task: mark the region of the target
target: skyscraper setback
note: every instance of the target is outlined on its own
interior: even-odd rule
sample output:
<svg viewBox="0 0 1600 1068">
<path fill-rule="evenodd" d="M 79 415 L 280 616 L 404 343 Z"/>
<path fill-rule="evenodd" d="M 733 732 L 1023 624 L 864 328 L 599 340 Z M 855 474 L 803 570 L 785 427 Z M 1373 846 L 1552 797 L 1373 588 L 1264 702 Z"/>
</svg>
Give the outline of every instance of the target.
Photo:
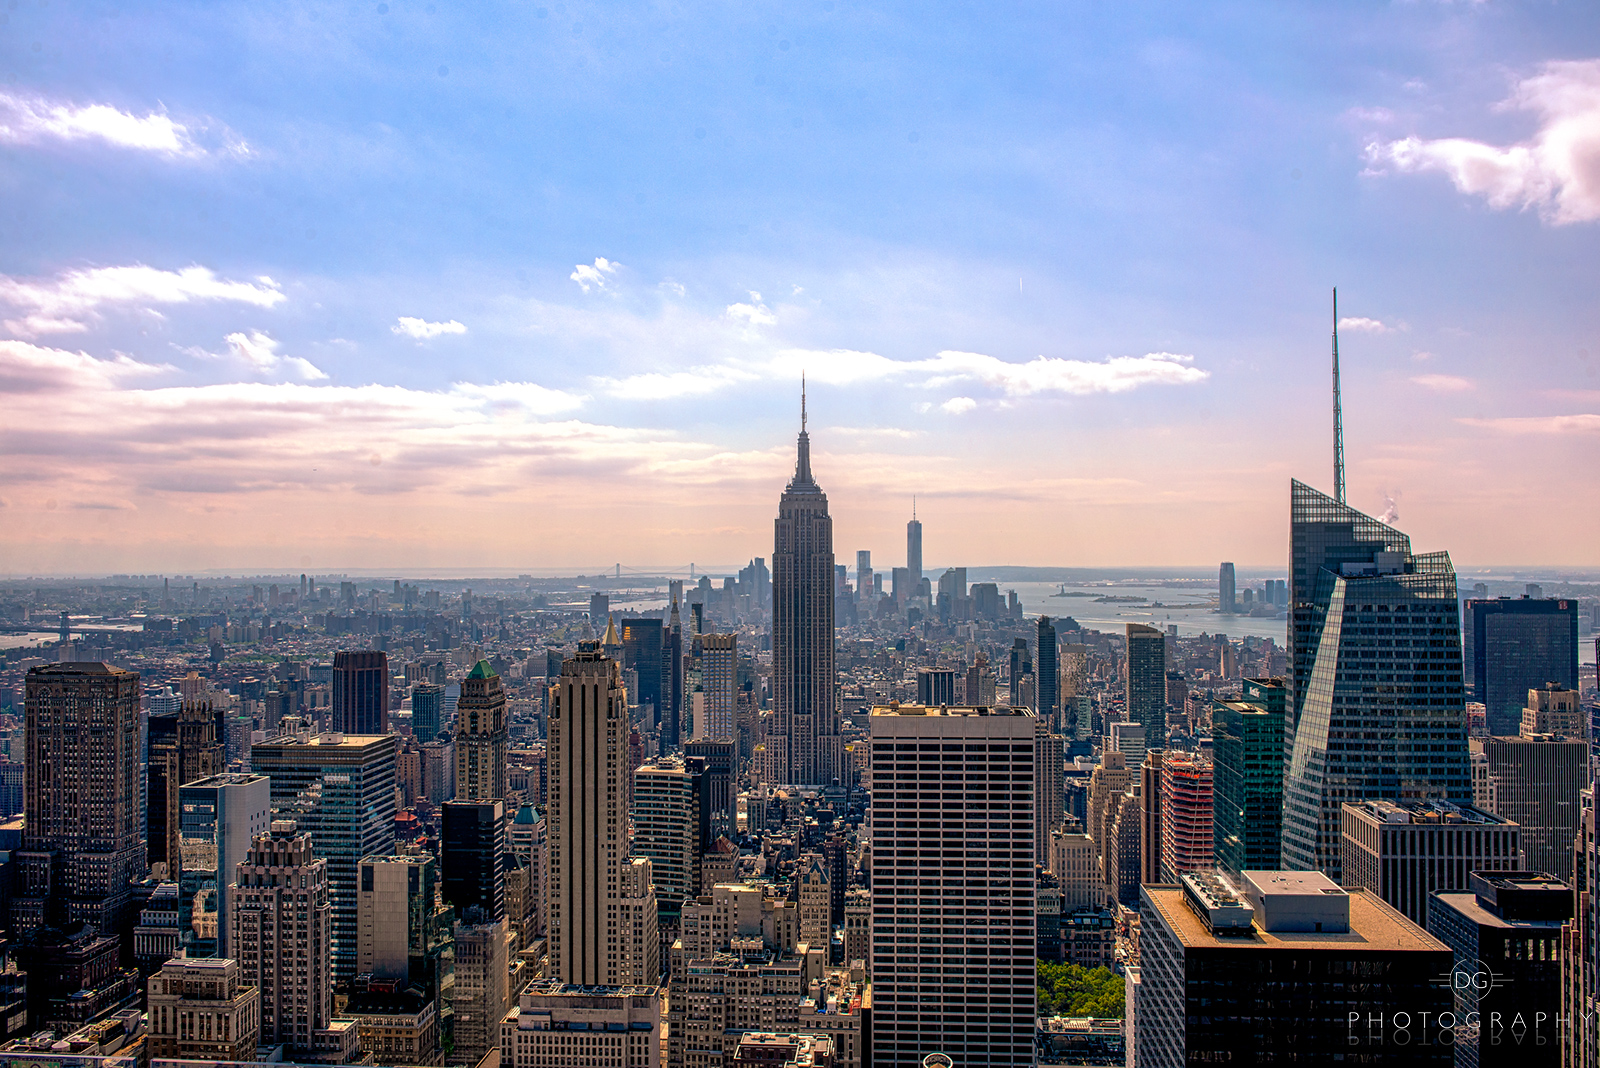
<svg viewBox="0 0 1600 1068">
<path fill-rule="evenodd" d="M 800 785 L 826 785 L 839 775 L 841 748 L 834 693 L 836 681 L 834 638 L 834 559 L 831 522 L 826 496 L 812 477 L 803 399 L 796 472 L 781 497 L 775 529 L 773 568 L 773 669 L 775 728 L 767 742 L 778 751 L 768 756 L 783 782 Z"/>
</svg>

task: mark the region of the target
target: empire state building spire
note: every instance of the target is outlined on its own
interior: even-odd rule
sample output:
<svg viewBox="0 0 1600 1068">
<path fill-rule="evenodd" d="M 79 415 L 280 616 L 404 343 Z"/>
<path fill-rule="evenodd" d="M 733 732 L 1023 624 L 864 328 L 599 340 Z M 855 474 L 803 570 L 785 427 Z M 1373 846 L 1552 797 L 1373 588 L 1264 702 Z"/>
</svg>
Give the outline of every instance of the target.
<svg viewBox="0 0 1600 1068">
<path fill-rule="evenodd" d="M 782 494 L 775 526 L 773 565 L 773 652 L 775 729 L 769 734 L 766 777 L 772 784 L 827 785 L 839 776 L 842 751 L 835 700 L 834 609 L 834 559 L 831 522 L 826 495 L 816 483 L 811 470 L 804 382 L 795 476 Z"/>
</svg>

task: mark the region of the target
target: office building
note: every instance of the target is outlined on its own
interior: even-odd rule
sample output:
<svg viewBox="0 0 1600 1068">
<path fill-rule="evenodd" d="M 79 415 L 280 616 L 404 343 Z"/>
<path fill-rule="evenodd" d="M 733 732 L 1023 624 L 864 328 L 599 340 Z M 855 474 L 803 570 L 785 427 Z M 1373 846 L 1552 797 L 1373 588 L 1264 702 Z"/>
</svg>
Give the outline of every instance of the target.
<svg viewBox="0 0 1600 1068">
<path fill-rule="evenodd" d="M 918 704 L 927 705 L 947 705 L 956 703 L 955 690 L 956 672 L 952 669 L 919 668 L 916 675 Z"/>
<path fill-rule="evenodd" d="M 1247 870 L 1277 870 L 1280 866 L 1280 840 L 1282 809 L 1282 756 L 1287 691 L 1282 678 L 1244 678 L 1240 701 L 1215 701 L 1212 705 L 1214 838 L 1215 865 L 1231 877 Z"/>
<path fill-rule="evenodd" d="M 504 802 L 497 800 L 447 802 L 441 808 L 441 841 L 440 850 L 442 899 L 461 917 L 472 916 L 474 922 L 493 921 L 507 916 L 503 859 L 507 850 Z"/>
<path fill-rule="evenodd" d="M 821 854 L 804 852 L 797 860 L 795 874 L 799 912 L 799 941 L 815 948 L 825 948 L 830 945 L 832 928 L 831 917 L 831 873 Z"/>
<path fill-rule="evenodd" d="M 1517 824 L 1475 807 L 1425 800 L 1394 801 L 1378 799 L 1344 804 L 1342 815 L 1342 868 L 1347 886 L 1369 889 L 1421 927 L 1427 924 L 1428 901 L 1435 892 L 1467 890 L 1469 875 L 1475 871 L 1516 871 L 1522 867 L 1521 830 Z"/>
<path fill-rule="evenodd" d="M 1036 635 L 1036 654 L 1034 658 L 1036 713 L 1055 729 L 1060 709 L 1060 662 L 1055 629 L 1048 616 L 1040 616 L 1037 622 Z"/>
<path fill-rule="evenodd" d="M 1345 802 L 1376 798 L 1438 798 L 1465 805 L 1471 798 L 1459 656 L 1459 620 L 1455 576 L 1447 553 L 1412 554 L 1408 537 L 1296 481 L 1292 484 L 1290 632 L 1294 723 L 1285 729 L 1292 738 L 1286 758 L 1282 854 L 1285 867 L 1321 871 L 1337 882 L 1341 879 L 1341 807 Z"/>
<path fill-rule="evenodd" d="M 452 911 L 437 904 L 438 865 L 433 857 L 424 855 L 374 855 L 361 859 L 358 905 L 357 973 L 396 983 L 402 988 L 416 983 L 435 997 L 440 992 L 440 958 L 451 937 Z"/>
<path fill-rule="evenodd" d="M 1183 873 L 1213 868 L 1213 776 L 1211 763 L 1199 754 L 1165 750 L 1161 759 L 1161 865 L 1164 882 L 1175 882 Z"/>
<path fill-rule="evenodd" d="M 737 634 L 703 634 L 700 639 L 701 656 L 700 685 L 705 699 L 694 726 L 693 737 L 698 741 L 732 741 L 736 739 L 736 705 L 738 680 Z"/>
<path fill-rule="evenodd" d="M 478 921 L 457 921 L 453 930 L 455 960 L 453 1007 L 455 1055 L 469 1065 L 477 1063 L 500 1041 L 501 1023 L 510 1007 L 509 971 L 510 967 L 510 943 L 513 939 L 507 919 L 482 919 Z"/>
<path fill-rule="evenodd" d="M 387 655 L 382 651 L 367 650 L 335 652 L 332 679 L 332 726 L 334 730 L 354 735 L 382 735 L 388 733 L 389 675 Z"/>
<path fill-rule="evenodd" d="M 1468 656 L 1475 699 L 1486 706 L 1488 733 L 1505 736 L 1517 734 L 1527 691 L 1551 683 L 1570 689 L 1578 687 L 1578 601 L 1570 599 L 1536 599 L 1525 597 L 1468 600 L 1462 608 L 1468 627 Z"/>
<path fill-rule="evenodd" d="M 677 597 L 675 594 L 672 603 L 668 628 L 664 636 L 664 657 L 666 661 L 663 677 L 663 710 L 658 723 L 658 755 L 666 755 L 675 751 L 681 742 L 682 715 L 684 704 L 684 658 L 683 635 Z"/>
<path fill-rule="evenodd" d="M 812 477 L 803 403 L 796 472 L 781 497 L 776 523 L 773 563 L 773 727 L 767 738 L 769 760 L 784 784 L 827 785 L 840 776 L 842 752 L 835 695 L 834 557 L 827 497 Z"/>
<path fill-rule="evenodd" d="M 243 1062 L 255 1061 L 260 1030 L 260 991 L 243 980 L 238 962 L 227 958 L 189 959 L 181 957 L 167 962 L 149 981 L 147 1007 L 147 1053 L 151 1058 Z"/>
<path fill-rule="evenodd" d="M 649 706 L 651 711 L 650 726 L 658 726 L 666 709 L 664 694 L 670 694 L 671 668 L 667 661 L 665 640 L 667 636 L 660 618 L 623 618 L 620 623 L 620 633 L 623 650 L 623 669 L 636 672 L 637 690 L 629 694 L 631 703 L 640 707 Z"/>
<path fill-rule="evenodd" d="M 360 1033 L 352 1022 L 333 1019 L 332 918 L 331 888 L 327 860 L 315 855 L 312 837 L 297 828 L 293 820 L 273 820 L 267 833 L 255 837 L 247 857 L 236 869 L 228 943 L 239 966 L 241 982 L 260 991 L 260 1044 L 286 1045 L 295 1056 L 316 1059 L 342 1058 L 331 1063 L 347 1064 L 356 1052 Z"/>
<path fill-rule="evenodd" d="M 914 597 L 924 577 L 923 564 L 923 530 L 921 522 L 915 517 L 915 510 L 913 516 L 907 523 L 907 539 L 906 568 L 909 573 L 910 585 L 909 596 Z"/>
<path fill-rule="evenodd" d="M 179 790 L 180 785 L 218 774 L 225 768 L 224 746 L 217 736 L 217 718 L 208 697 L 185 698 L 180 709 L 171 716 L 150 717 L 148 733 L 148 758 L 146 768 L 147 854 L 151 870 L 159 877 L 176 878 L 179 870 L 180 805 Z"/>
<path fill-rule="evenodd" d="M 1491 737 L 1483 742 L 1494 814 L 1519 825 L 1521 847 L 1526 870 L 1548 872 L 1565 881 L 1573 878 L 1573 843 L 1581 825 L 1580 792 L 1590 786 L 1587 743 L 1580 739 L 1566 739 L 1553 735 L 1532 735 L 1524 737 Z"/>
<path fill-rule="evenodd" d="M 1087 805 L 1087 823 L 1097 856 L 1104 856 L 1106 828 L 1115 817 L 1115 806 L 1134 776 L 1123 754 L 1115 750 L 1108 750 L 1102 753 L 1101 764 L 1091 772 Z"/>
<path fill-rule="evenodd" d="M 412 734 L 419 744 L 433 741 L 438 738 L 442 725 L 442 711 L 445 686 L 429 682 L 419 682 L 412 687 Z"/>
<path fill-rule="evenodd" d="M 516 1004 L 503 1019 L 500 1031 L 500 1068 L 542 1068 L 553 1065 L 569 1065 L 587 1068 L 661 1068 L 661 988 L 654 985 L 576 987 L 551 979 L 533 981 L 519 996 Z"/>
<path fill-rule="evenodd" d="M 593 592 L 590 596 L 588 618 L 589 624 L 597 634 L 602 632 L 610 616 L 609 595 L 603 592 Z"/>
<path fill-rule="evenodd" d="M 876 593 L 876 579 L 871 562 L 871 554 L 869 550 L 858 550 L 856 554 L 856 591 L 857 599 L 864 604 L 869 603 Z"/>
<path fill-rule="evenodd" d="M 509 746 L 509 731 L 505 696 L 500 679 L 486 660 L 479 660 L 463 680 L 457 707 L 457 724 L 453 742 L 456 757 L 455 796 L 457 800 L 505 799 L 509 796 L 507 782 L 507 757 Z"/>
<path fill-rule="evenodd" d="M 874 794 L 872 821 L 873 894 L 874 1064 L 898 1067 L 920 1065 L 925 1054 L 940 1050 L 964 1066 L 1032 1065 L 1035 1017 L 1034 744 L 1036 718 L 1028 709 L 874 707 L 869 718 Z M 958 835 L 963 843 L 961 859 L 928 860 Z M 974 807 L 981 795 L 986 808 Z"/>
<path fill-rule="evenodd" d="M 375 1065 L 411 1067 L 443 1065 L 444 1055 L 441 1045 L 439 1002 L 413 987 L 399 987 L 398 981 L 358 977 L 340 1015 L 357 1022 L 361 1049 Z"/>
<path fill-rule="evenodd" d="M 632 853 L 652 860 L 657 901 L 662 913 L 675 919 L 684 900 L 699 893 L 699 858 L 705 844 L 700 840 L 700 784 L 697 776 L 681 758 L 666 757 L 640 767 L 635 773 L 632 818 L 634 830 Z"/>
<path fill-rule="evenodd" d="M 129 883 L 143 872 L 145 858 L 139 816 L 139 675 L 97 662 L 71 662 L 30 668 L 25 678 L 24 824 L 21 850 L 13 853 L 12 932 L 45 925 L 58 926 L 82 921 L 115 940 L 129 902 Z"/>
<path fill-rule="evenodd" d="M 1573 888 L 1547 873 L 1527 871 L 1473 872 L 1464 891 L 1439 893 L 1429 899 L 1427 931 L 1454 950 L 1457 972 L 1469 968 L 1468 977 L 1482 980 L 1480 984 L 1454 983 L 1455 1011 L 1461 1020 L 1475 1012 L 1480 1027 L 1462 1030 L 1454 1061 L 1459 1068 L 1499 1065 L 1529 1066 L 1561 1064 L 1561 944 L 1563 924 L 1575 914 Z M 1486 967 L 1491 974 L 1479 977 L 1478 969 Z"/>
<path fill-rule="evenodd" d="M 1162 873 L 1164 844 L 1162 803 L 1163 799 L 1163 773 L 1165 750 L 1147 750 L 1134 788 L 1140 802 L 1139 855 L 1136 883 L 1159 883 L 1163 881 Z"/>
<path fill-rule="evenodd" d="M 252 770 L 269 778 L 273 815 L 294 819 L 301 834 L 309 835 L 316 856 L 327 865 L 332 930 L 333 976 L 345 980 L 355 975 L 357 928 L 357 867 L 364 856 L 394 852 L 397 736 L 348 735 L 336 733 L 312 734 L 304 732 L 272 738 L 251 745 Z"/>
<path fill-rule="evenodd" d="M 549 958 L 552 977 L 581 985 L 611 985 L 620 968 L 620 916 L 618 903 L 627 848 L 626 786 L 628 711 L 618 662 L 601 655 L 595 643 L 581 643 L 577 655 L 564 661 L 557 685 L 552 689 L 548 723 L 549 808 L 547 813 Z"/>
<path fill-rule="evenodd" d="M 1522 709 L 1519 734 L 1525 736 L 1550 734 L 1570 739 L 1582 739 L 1588 733 L 1580 707 L 1578 691 L 1550 683 L 1528 690 L 1526 706 Z"/>
<path fill-rule="evenodd" d="M 1036 779 L 1034 787 L 1035 819 L 1035 848 L 1036 862 L 1042 866 L 1048 863 L 1051 832 L 1061 827 L 1064 816 L 1065 791 L 1062 736 L 1051 732 L 1046 721 L 1035 719 L 1035 754 Z"/>
<path fill-rule="evenodd" d="M 821 976 L 821 950 L 803 957 L 765 945 L 759 939 L 735 939 L 731 948 L 702 957 L 687 957 L 673 966 L 667 1001 L 667 1064 L 673 1066 L 705 1065 L 711 1068 L 731 1065 L 742 1035 L 769 1028 L 792 1029 L 797 1025 L 800 1003 L 810 978 Z"/>
<path fill-rule="evenodd" d="M 1438 1014 L 1451 1008 L 1450 987 L 1437 981 L 1455 964 L 1450 947 L 1415 926 L 1368 891 L 1343 891 L 1319 872 L 1244 872 L 1237 888 L 1212 872 L 1184 875 L 1180 885 L 1147 885 L 1142 888 L 1139 973 L 1133 1005 L 1132 1034 L 1139 1068 L 1168 1068 L 1211 1063 L 1323 1063 L 1331 1050 L 1364 1064 L 1451 1066 L 1451 1035 L 1437 1026 Z M 1395 1023 L 1396 1013 L 1408 1014 L 1405 1025 Z"/>
<path fill-rule="evenodd" d="M 1124 794 L 1114 800 L 1108 814 L 1109 820 L 1104 839 L 1105 854 L 1097 869 L 1102 875 L 1100 898 L 1104 901 L 1112 901 L 1129 908 L 1137 908 L 1143 862 L 1143 826 L 1146 815 L 1144 796 L 1140 784 L 1132 784 Z M 1159 869 L 1159 837 L 1155 837 L 1152 865 Z M 1063 899 L 1063 910 L 1069 907 Z"/>
<path fill-rule="evenodd" d="M 737 836 L 736 821 L 737 792 L 734 788 L 735 742 L 731 741 L 689 741 L 684 747 L 685 762 L 699 778 L 699 838 L 702 852 L 709 850 L 721 836 L 733 839 Z"/>
<path fill-rule="evenodd" d="M 1009 674 L 1009 704 L 1015 707 L 1032 707 L 1030 702 L 1023 699 L 1023 682 L 1034 674 L 1031 652 L 1026 638 L 1019 637 L 1015 639 L 1010 655 Z"/>
<path fill-rule="evenodd" d="M 1146 749 L 1143 725 L 1141 723 L 1117 721 L 1107 725 L 1105 744 L 1107 748 L 1122 753 L 1129 767 L 1136 767 L 1142 763 Z"/>
<path fill-rule="evenodd" d="M 269 831 L 271 817 L 270 782 L 263 776 L 251 773 L 225 773 L 186 783 L 178 789 L 180 820 L 180 918 L 184 951 L 190 957 L 230 957 L 228 898 L 238 865 L 245 860 L 256 837 Z"/>
<path fill-rule="evenodd" d="M 1219 612 L 1226 614 L 1235 613 L 1237 604 L 1235 566 L 1232 562 L 1224 562 L 1220 565 L 1219 574 Z"/>
<path fill-rule="evenodd" d="M 1126 653 L 1125 688 L 1127 720 L 1144 726 L 1144 738 L 1147 749 L 1164 748 L 1166 739 L 1166 668 L 1165 633 L 1157 628 L 1139 624 L 1126 624 Z"/>
<path fill-rule="evenodd" d="M 659 910 L 655 891 L 652 861 L 646 857 L 633 857 L 624 866 L 619 902 L 619 956 L 618 973 L 625 986 L 657 982 L 661 974 L 661 940 L 659 934 Z"/>
</svg>

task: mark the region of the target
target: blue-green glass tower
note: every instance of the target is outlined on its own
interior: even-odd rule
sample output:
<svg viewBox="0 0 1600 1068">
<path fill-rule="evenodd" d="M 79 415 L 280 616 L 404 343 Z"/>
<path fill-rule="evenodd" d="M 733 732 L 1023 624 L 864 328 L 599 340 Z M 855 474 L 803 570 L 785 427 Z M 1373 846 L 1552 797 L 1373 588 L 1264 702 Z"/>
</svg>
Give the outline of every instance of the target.
<svg viewBox="0 0 1600 1068">
<path fill-rule="evenodd" d="M 1282 759 L 1287 688 L 1282 678 L 1243 679 L 1242 700 L 1213 703 L 1213 790 L 1214 854 L 1218 867 L 1236 876 L 1244 870 L 1277 870 L 1280 866 L 1280 828 L 1282 812 Z"/>
</svg>

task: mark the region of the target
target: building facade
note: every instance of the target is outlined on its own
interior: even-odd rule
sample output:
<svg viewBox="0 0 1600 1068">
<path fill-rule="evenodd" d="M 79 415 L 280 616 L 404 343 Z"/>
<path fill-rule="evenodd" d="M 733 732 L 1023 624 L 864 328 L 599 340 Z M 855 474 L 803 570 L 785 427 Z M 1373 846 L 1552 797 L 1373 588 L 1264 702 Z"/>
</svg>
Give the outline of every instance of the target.
<svg viewBox="0 0 1600 1068">
<path fill-rule="evenodd" d="M 1126 641 L 1125 697 L 1128 720 L 1143 725 L 1146 749 L 1164 748 L 1166 736 L 1166 635 L 1160 629 L 1141 624 L 1126 624 Z"/>
<path fill-rule="evenodd" d="M 388 732 L 389 686 L 389 672 L 386 652 L 372 650 L 335 652 L 332 679 L 332 729 L 353 735 L 382 735 Z"/>
<path fill-rule="evenodd" d="M 148 1053 L 153 1058 L 211 1061 L 251 1061 L 255 1059 L 260 1031 L 260 991 L 244 982 L 238 962 L 224 958 L 200 959 L 179 958 L 168 962 L 149 980 L 147 1005 Z"/>
<path fill-rule="evenodd" d="M 500 1068 L 544 1068 L 561 1065 L 589 1068 L 661 1068 L 661 988 L 651 985 L 594 987 L 565 985 L 556 980 L 536 980 L 525 989 L 500 1026 Z"/>
<path fill-rule="evenodd" d="M 1578 687 L 1578 601 L 1571 599 L 1520 598 L 1470 599 L 1462 606 L 1468 629 L 1468 660 L 1475 699 L 1485 705 L 1489 734 L 1509 736 L 1517 734 L 1527 691 L 1553 682 L 1570 690 Z"/>
<path fill-rule="evenodd" d="M 457 707 L 457 727 L 454 740 L 456 762 L 455 795 L 456 800 L 508 799 L 507 758 L 509 747 L 509 727 L 502 681 L 485 660 L 479 660 L 463 680 Z"/>
<path fill-rule="evenodd" d="M 1243 680 L 1241 701 L 1214 701 L 1212 710 L 1213 752 L 1214 853 L 1217 867 L 1234 876 L 1245 870 L 1274 870 L 1279 868 L 1282 807 L 1282 757 L 1287 690 L 1281 678 Z"/>
</svg>

